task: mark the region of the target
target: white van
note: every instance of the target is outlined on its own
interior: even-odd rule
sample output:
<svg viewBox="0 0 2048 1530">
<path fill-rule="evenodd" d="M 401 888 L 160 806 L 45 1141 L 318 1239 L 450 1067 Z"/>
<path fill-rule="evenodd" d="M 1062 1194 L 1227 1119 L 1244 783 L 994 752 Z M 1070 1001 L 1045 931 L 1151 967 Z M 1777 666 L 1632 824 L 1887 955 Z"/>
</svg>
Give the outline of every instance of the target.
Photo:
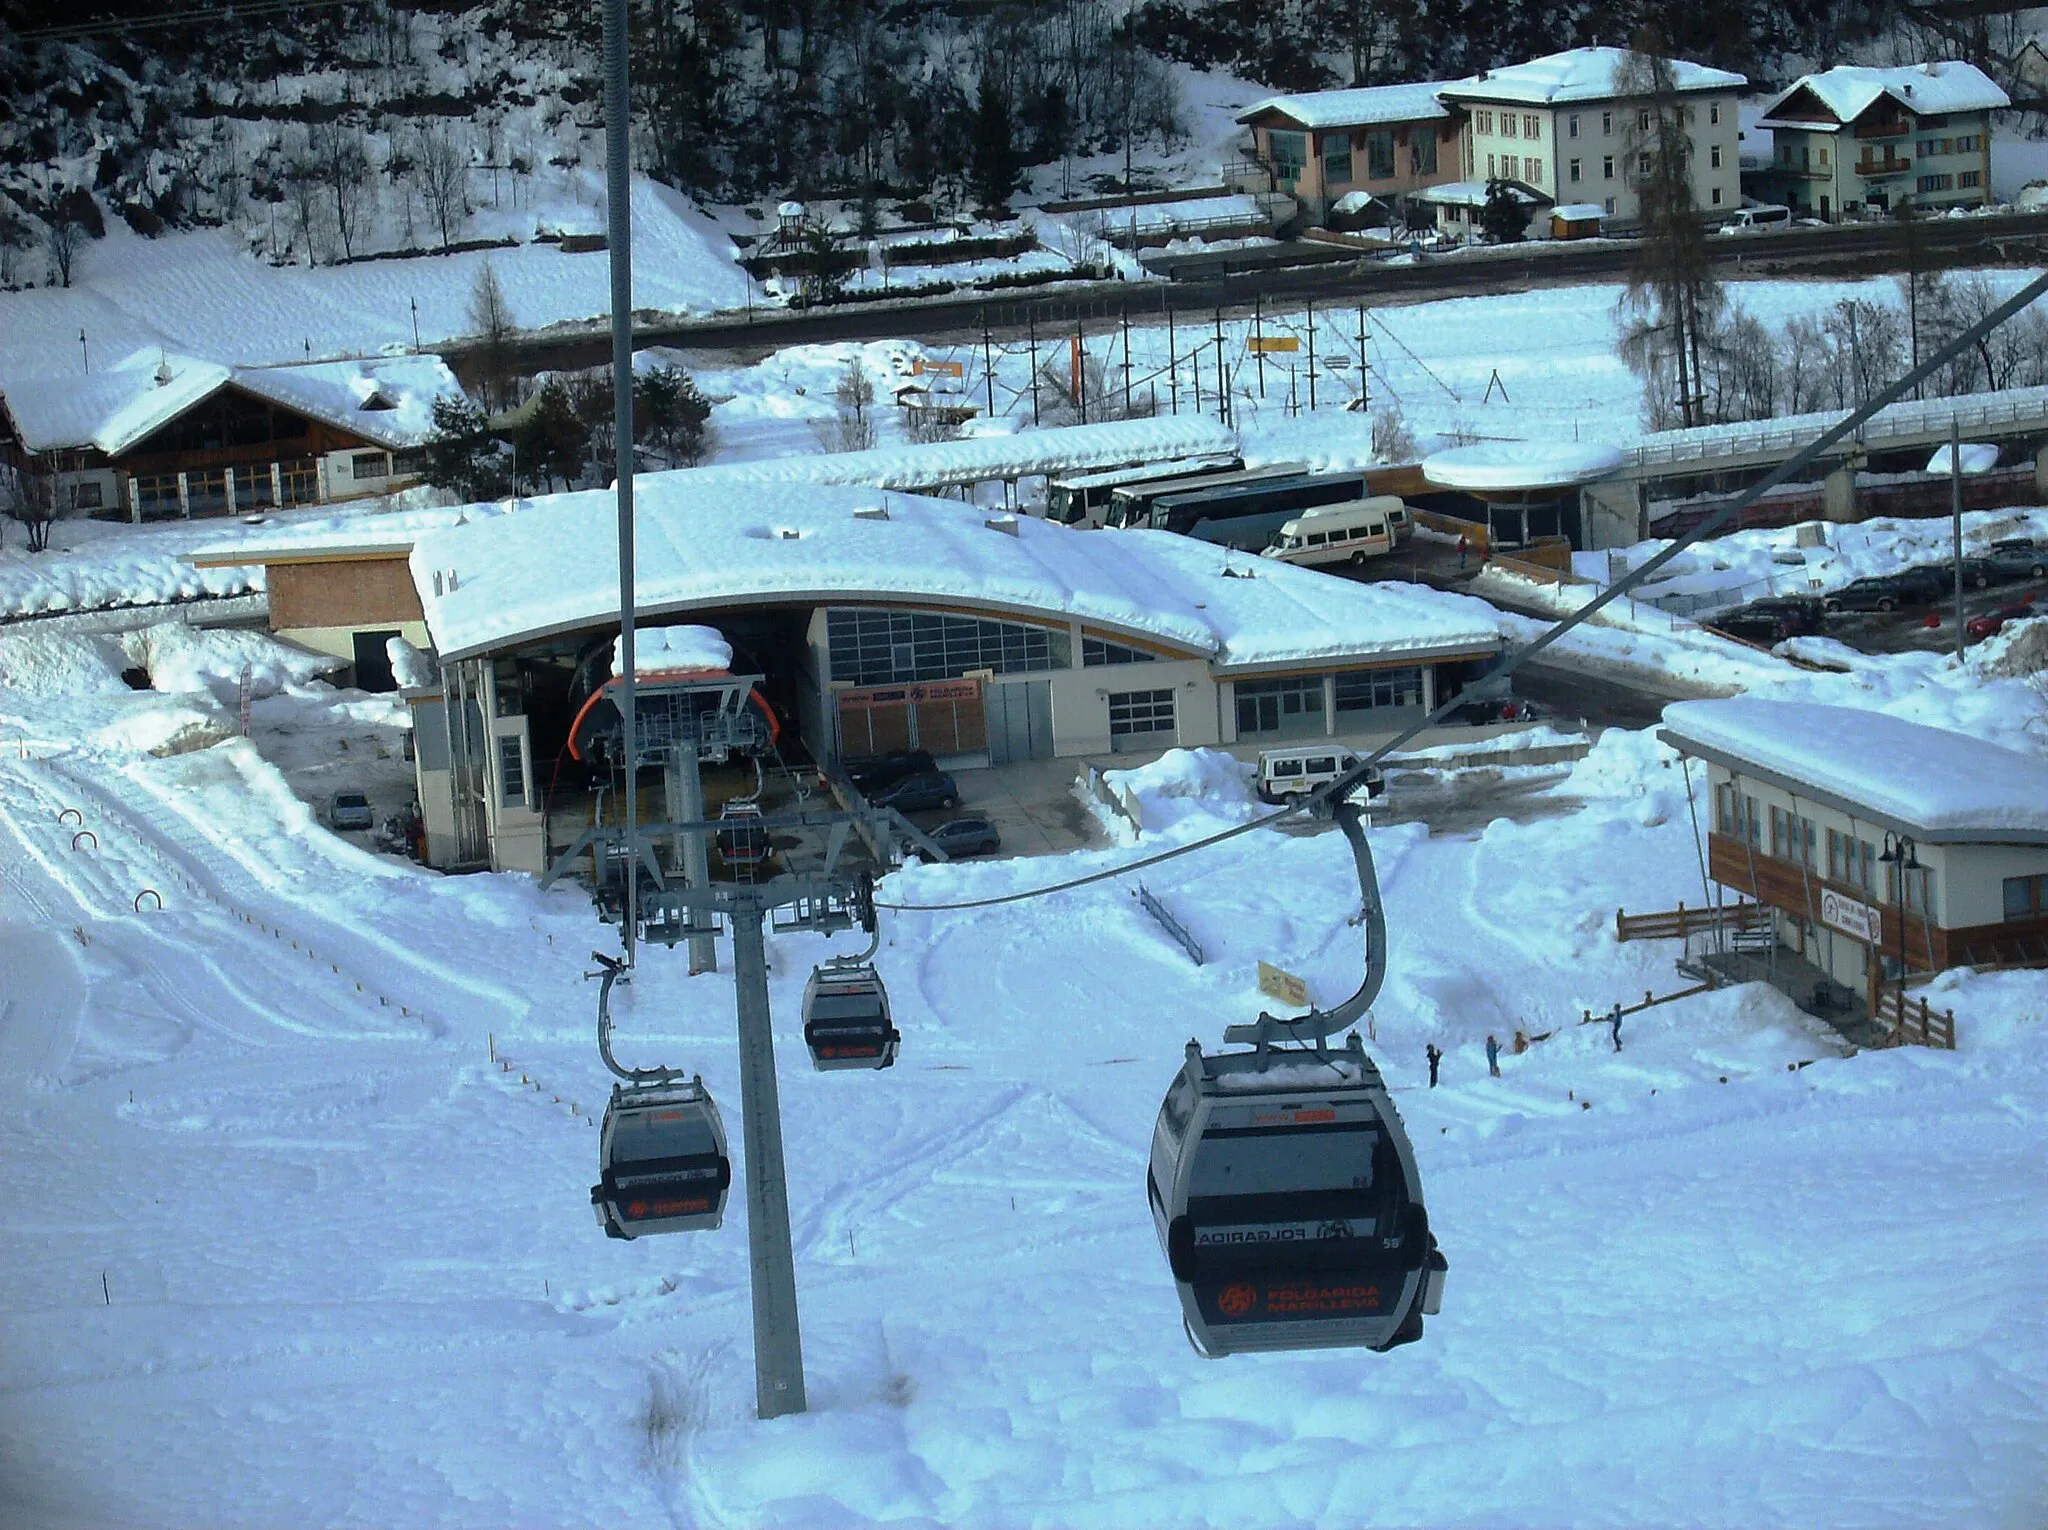
<svg viewBox="0 0 2048 1530">
<path fill-rule="evenodd" d="M 1362 756 L 1347 748 L 1328 743 L 1260 751 L 1257 790 L 1261 800 L 1277 804 L 1290 798 L 1307 794 L 1332 781 L 1358 764 Z M 1369 772 L 1365 782 L 1368 798 L 1384 794 L 1384 774 L 1376 768 Z"/>
<path fill-rule="evenodd" d="M 1283 524 L 1274 542 L 1261 555 L 1303 566 L 1315 566 L 1347 562 L 1360 566 L 1368 558 L 1393 551 L 1398 544 L 1401 525 L 1407 522 L 1406 506 L 1397 496 L 1377 496 L 1356 501 L 1316 507 Z"/>
<path fill-rule="evenodd" d="M 1793 221 L 1789 207 L 1772 204 L 1760 204 L 1736 210 L 1721 226 L 1721 233 L 1731 233 L 1752 229 L 1779 229 L 1789 227 Z"/>
</svg>

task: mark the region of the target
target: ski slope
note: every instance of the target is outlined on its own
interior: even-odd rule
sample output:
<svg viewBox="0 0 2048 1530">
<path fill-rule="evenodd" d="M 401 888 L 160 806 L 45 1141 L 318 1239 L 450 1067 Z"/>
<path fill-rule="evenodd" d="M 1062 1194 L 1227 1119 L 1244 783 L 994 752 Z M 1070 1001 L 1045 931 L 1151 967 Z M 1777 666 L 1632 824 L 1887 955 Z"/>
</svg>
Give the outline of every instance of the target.
<svg viewBox="0 0 2048 1530">
<path fill-rule="evenodd" d="M 1256 1012 L 1255 961 L 1291 967 L 1326 1001 L 1357 980 L 1356 890 L 1338 837 L 1263 830 L 1146 875 L 1210 953 L 1195 969 L 1116 883 L 1010 908 L 891 917 L 879 957 L 906 1040 L 901 1064 L 877 1076 L 813 1074 L 794 1034 L 797 994 L 823 939 L 769 939 L 810 1413 L 755 1422 L 742 1195 L 719 1233 L 622 1244 L 602 1238 L 587 1207 L 603 1090 L 584 955 L 614 945 L 579 895 L 512 877 L 440 878 L 361 853 L 325 834 L 246 740 L 167 758 L 0 740 L 0 1522 L 12 1527 L 361 1524 L 1160 1526 L 1667 1523 L 1742 1525 L 2019 1523 L 2048 1488 L 2048 1230 L 2035 1206 L 2048 1103 L 2037 974 L 1954 981 L 1963 1050 L 1850 1057 L 1768 990 L 1734 989 L 1631 1017 L 1620 1054 L 1579 1012 L 1678 986 L 1667 945 L 1614 943 L 1612 908 L 1663 906 L 1698 889 L 1682 774 L 1646 737 L 1610 733 L 1534 820 L 1433 839 L 1420 824 L 1376 830 L 1394 957 L 1373 1043 L 1413 1136 L 1451 1281 L 1424 1341 L 1385 1357 L 1339 1352 L 1202 1362 L 1188 1350 L 1139 1188 L 1152 1119 L 1185 1040 Z M 1133 780 L 1148 830 L 1074 857 L 910 869 L 883 885 L 886 900 L 929 903 L 1041 883 L 1241 819 L 1250 802 L 1164 765 Z M 737 1125 L 731 982 L 652 949 L 618 1005 L 622 1054 L 698 1067 Z M 1556 1033 L 1486 1077 L 1484 1037 Z M 1423 1088 L 1425 1041 L 1447 1048 L 1443 1088 Z"/>
</svg>

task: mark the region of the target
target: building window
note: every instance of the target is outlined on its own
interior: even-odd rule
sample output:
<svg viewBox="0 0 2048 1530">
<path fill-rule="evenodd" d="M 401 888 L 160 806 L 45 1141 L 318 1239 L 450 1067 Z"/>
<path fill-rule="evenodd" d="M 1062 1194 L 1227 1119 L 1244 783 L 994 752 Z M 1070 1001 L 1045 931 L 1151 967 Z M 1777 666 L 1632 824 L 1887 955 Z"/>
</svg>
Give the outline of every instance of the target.
<svg viewBox="0 0 2048 1530">
<path fill-rule="evenodd" d="M 1524 114 L 1522 120 L 1523 136 L 1532 141 L 1540 140 L 1540 118 L 1533 114 Z"/>
<path fill-rule="evenodd" d="M 517 735 L 501 735 L 498 740 L 500 769 L 501 803 L 507 806 L 524 806 L 526 797 L 522 739 Z"/>
<path fill-rule="evenodd" d="M 1603 179 L 1610 180 L 1615 179 L 1615 161 L 1612 155 L 1603 156 Z M 1611 213 L 1613 209 L 1610 201 L 1607 211 Z"/>
<path fill-rule="evenodd" d="M 1096 667 L 1154 661 L 1156 656 L 1148 652 L 1084 635 L 1082 642 L 1083 667 Z"/>
<path fill-rule="evenodd" d="M 1650 125 L 1650 112 L 1646 109 L 1639 109 L 1638 114 L 1638 132 L 1648 132 Z"/>
<path fill-rule="evenodd" d="M 1953 188 L 1953 175 L 1944 173 L 1923 175 L 1918 178 L 1918 190 L 1922 193 L 1944 192 Z"/>
<path fill-rule="evenodd" d="M 1745 812 L 1743 822 L 1745 837 L 1748 844 L 1752 849 L 1760 848 L 1761 824 L 1757 801 L 1753 796 L 1745 795 L 1743 799 Z"/>
<path fill-rule="evenodd" d="M 1234 687 L 1238 735 L 1242 737 L 1264 734 L 1325 733 L 1323 681 L 1320 675 L 1263 681 L 1239 681 Z"/>
<path fill-rule="evenodd" d="M 1980 139 L 1974 135 L 1958 136 L 1954 141 L 1954 152 L 1959 153 L 1974 153 L 1979 152 L 1981 145 Z"/>
<path fill-rule="evenodd" d="M 1731 783 L 1722 783 L 1714 788 L 1715 831 L 1725 836 L 1734 837 L 1735 831 L 1736 794 Z"/>
<path fill-rule="evenodd" d="M 1829 156 L 1829 149 L 1824 143 L 1819 149 L 1819 164 L 1822 169 L 1828 168 L 1830 163 Z"/>
<path fill-rule="evenodd" d="M 1932 869 L 1927 867 L 1903 868 L 1892 866 L 1890 896 L 1896 902 L 1901 900 L 1907 913 L 1931 915 L 1933 896 Z"/>
<path fill-rule="evenodd" d="M 1720 120 L 1720 112 L 1719 103 L 1709 103 L 1709 119 L 1710 125 L 1717 125 Z"/>
<path fill-rule="evenodd" d="M 1021 624 L 914 612 L 837 608 L 827 612 L 827 640 L 832 680 L 863 686 L 956 678 L 973 669 L 987 669 L 999 674 L 1049 671 L 1070 666 L 1067 634 Z"/>
<path fill-rule="evenodd" d="M 1381 129 L 1366 134 L 1367 169 L 1369 177 L 1376 180 L 1393 178 L 1395 171 L 1395 151 L 1394 136 L 1391 129 Z"/>
<path fill-rule="evenodd" d="M 1722 150 L 1720 144 L 1710 146 L 1710 168 L 1717 169 L 1721 168 L 1722 162 Z"/>
<path fill-rule="evenodd" d="M 1438 167 L 1438 146 L 1435 131 L 1425 126 L 1411 130 L 1409 145 L 1410 149 L 1411 173 L 1418 175 L 1434 175 Z"/>
<path fill-rule="evenodd" d="M 1530 156 L 1524 158 L 1524 179 L 1532 185 L 1540 185 L 1542 177 L 1542 162 L 1536 157 Z"/>
<path fill-rule="evenodd" d="M 1575 184 L 1581 181 L 1581 161 L 1575 158 L 1568 161 L 1568 178 L 1571 183 Z"/>
<path fill-rule="evenodd" d="M 1956 178 L 1958 188 L 1978 188 L 1981 184 L 1981 172 L 1972 170 L 1959 172 Z"/>
<path fill-rule="evenodd" d="M 1651 166 L 1651 156 L 1646 152 L 1642 152 L 1637 155 L 1637 174 L 1645 178 L 1650 174 Z"/>
<path fill-rule="evenodd" d="M 1580 119 L 1577 114 L 1573 114 L 1568 117 L 1568 138 L 1575 139 L 1579 138 L 1580 124 Z"/>
<path fill-rule="evenodd" d="M 1601 129 L 1603 136 L 1612 136 L 1612 113 L 1604 110 L 1601 115 Z"/>
<path fill-rule="evenodd" d="M 1109 693 L 1108 700 L 1111 739 L 1119 739 L 1141 734 L 1172 734 L 1175 730 L 1175 692 L 1170 689 Z"/>
<path fill-rule="evenodd" d="M 1298 178 L 1306 162 L 1306 135 L 1300 132 L 1284 131 L 1272 131 L 1267 135 L 1276 173 L 1280 179 L 1291 181 Z"/>
<path fill-rule="evenodd" d="M 1502 112 L 1500 119 L 1500 135 L 1504 138 L 1516 138 L 1518 134 L 1518 127 L 1517 114 L 1510 112 Z"/>
<path fill-rule="evenodd" d="M 1349 184 L 1353 178 L 1353 161 L 1351 137 L 1347 134 L 1324 140 L 1324 178 L 1326 184 Z"/>
<path fill-rule="evenodd" d="M 1396 708 L 1420 708 L 1423 704 L 1423 673 L 1419 665 L 1399 668 L 1339 673 L 1334 678 L 1334 706 L 1337 713 Z"/>
<path fill-rule="evenodd" d="M 2048 916 L 2048 874 L 2006 878 L 2003 882 L 2004 904 L 2004 920 L 2009 921 L 2031 920 Z"/>
<path fill-rule="evenodd" d="M 351 455 L 350 464 L 351 476 L 358 481 L 388 477 L 390 472 L 390 458 L 386 452 L 358 452 Z"/>
<path fill-rule="evenodd" d="M 104 507 L 104 484 L 97 479 L 75 483 L 71 489 L 72 508 L 76 510 L 98 510 Z"/>
<path fill-rule="evenodd" d="M 1616 205 L 1614 197 L 1608 197 L 1604 199 L 1603 210 L 1606 215 L 1611 216 L 1615 213 Z"/>
<path fill-rule="evenodd" d="M 1723 200 L 1723 189 L 1719 187 L 1714 187 L 1711 191 L 1711 204 L 1715 206 L 1721 205 Z"/>
<path fill-rule="evenodd" d="M 1939 151 L 1938 141 L 1932 139 L 1916 141 L 1916 152 L 1920 158 L 1934 157 Z"/>
<path fill-rule="evenodd" d="M 319 483 L 317 463 L 310 459 L 300 459 L 280 464 L 280 504 L 287 506 L 296 504 L 316 502 L 319 498 Z"/>
</svg>

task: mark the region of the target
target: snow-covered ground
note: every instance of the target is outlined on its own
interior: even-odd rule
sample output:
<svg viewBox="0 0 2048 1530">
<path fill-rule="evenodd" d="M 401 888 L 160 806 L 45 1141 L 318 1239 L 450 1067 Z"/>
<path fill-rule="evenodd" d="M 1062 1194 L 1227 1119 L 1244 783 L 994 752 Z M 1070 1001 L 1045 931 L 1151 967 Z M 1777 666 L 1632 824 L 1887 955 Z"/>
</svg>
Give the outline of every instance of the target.
<svg viewBox="0 0 2048 1530">
<path fill-rule="evenodd" d="M 1189 1352 L 1140 1188 L 1151 1123 L 1184 1041 L 1256 1013 L 1258 960 L 1296 970 L 1327 1001 L 1357 981 L 1356 891 L 1339 838 L 1261 830 L 1145 873 L 1209 958 L 1195 968 L 1116 882 L 1002 909 L 887 915 L 879 958 L 906 1041 L 900 1066 L 878 1075 L 813 1074 L 792 1026 L 818 937 L 769 939 L 810 1413 L 755 1421 L 743 1196 L 719 1233 L 624 1244 L 603 1239 L 587 1206 L 606 1077 L 593 1049 L 586 952 L 613 944 L 581 896 L 514 876 L 439 877 L 360 850 L 319 828 L 314 805 L 352 770 L 392 771 L 393 708 L 272 667 L 247 741 L 228 737 L 247 637 L 189 635 L 133 644 L 176 692 L 131 692 L 112 664 L 46 665 L 35 686 L 0 684 L 0 1522 L 11 1527 L 315 1523 L 805 1525 L 1934 1524 L 2022 1523 L 2048 1492 L 2048 1224 L 2033 1209 L 2048 1131 L 2048 979 L 1951 975 L 1933 993 L 1956 1010 L 1961 1050 L 1855 1055 L 1761 987 L 1694 996 L 1629 1018 L 1620 1054 L 1581 1013 L 1679 987 L 1670 943 L 1616 943 L 1612 913 L 1701 898 L 1685 773 L 1648 735 L 1608 732 L 1529 820 L 1434 836 L 1419 822 L 1375 830 L 1394 964 L 1370 1029 L 1414 1144 L 1451 1278 L 1423 1342 L 1383 1357 L 1341 1351 L 1203 1362 Z M 1190 839 L 1252 812 L 1239 772 L 1210 757 L 1171 756 L 1129 778 L 1146 830 L 1070 856 L 911 868 L 883 882 L 884 902 L 928 905 L 1037 885 Z M 1772 694 L 1874 707 L 2048 754 L 2039 689 L 1984 667 L 1921 654 L 1826 676 L 1750 652 L 1738 683 Z M 624 1054 L 701 1069 L 738 1134 L 731 982 L 654 950 L 617 1006 Z M 1484 1038 L 1543 1037 L 1487 1077 Z M 1447 1049 L 1442 1088 L 1426 1088 L 1425 1043 Z"/>
</svg>

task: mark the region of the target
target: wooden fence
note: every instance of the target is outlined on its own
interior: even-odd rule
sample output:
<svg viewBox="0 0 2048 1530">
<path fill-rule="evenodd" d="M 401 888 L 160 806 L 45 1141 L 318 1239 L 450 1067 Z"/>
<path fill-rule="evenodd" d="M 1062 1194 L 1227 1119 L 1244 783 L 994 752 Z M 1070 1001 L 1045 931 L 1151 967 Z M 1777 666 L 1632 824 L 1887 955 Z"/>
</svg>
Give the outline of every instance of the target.
<svg viewBox="0 0 2048 1530">
<path fill-rule="evenodd" d="M 1875 1018 L 1879 1024 L 1888 1027 L 1888 1034 L 1877 1046 L 1882 1048 L 1917 1045 L 1954 1051 L 1956 1045 L 1954 1011 L 1934 1011 L 1924 998 L 1904 998 L 1896 987 L 1888 986 L 1881 990 L 1875 1009 Z"/>
<path fill-rule="evenodd" d="M 1630 915 L 1617 908 L 1616 919 L 1617 940 L 1625 942 L 1631 940 L 1685 938 L 1697 931 L 1710 931 L 1719 926 L 1733 933 L 1757 933 L 1771 928 L 1772 911 L 1766 904 L 1749 902 L 1719 907 L 1689 908 L 1681 902 L 1675 910 Z"/>
</svg>

